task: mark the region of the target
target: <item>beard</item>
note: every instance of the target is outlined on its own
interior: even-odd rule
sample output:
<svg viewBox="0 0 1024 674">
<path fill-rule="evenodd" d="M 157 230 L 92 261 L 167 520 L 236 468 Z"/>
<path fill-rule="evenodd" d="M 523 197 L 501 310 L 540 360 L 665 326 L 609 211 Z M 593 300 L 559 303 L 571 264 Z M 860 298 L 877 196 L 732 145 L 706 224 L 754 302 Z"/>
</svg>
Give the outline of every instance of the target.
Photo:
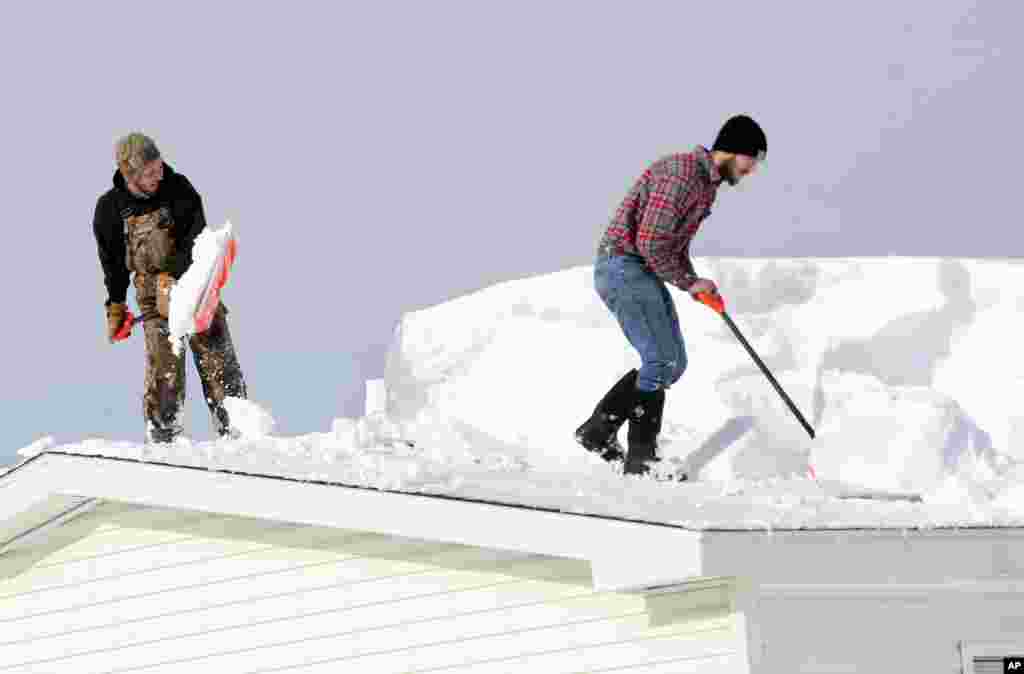
<svg viewBox="0 0 1024 674">
<path fill-rule="evenodd" d="M 731 158 L 722 163 L 720 167 L 720 173 L 725 181 L 729 183 L 731 186 L 735 186 L 740 182 L 736 172 L 735 159 Z"/>
<path fill-rule="evenodd" d="M 158 191 L 160 186 L 160 182 L 157 182 L 153 188 L 149 189 L 145 186 L 136 183 L 135 186 L 138 195 L 148 199 L 152 197 Z"/>
</svg>

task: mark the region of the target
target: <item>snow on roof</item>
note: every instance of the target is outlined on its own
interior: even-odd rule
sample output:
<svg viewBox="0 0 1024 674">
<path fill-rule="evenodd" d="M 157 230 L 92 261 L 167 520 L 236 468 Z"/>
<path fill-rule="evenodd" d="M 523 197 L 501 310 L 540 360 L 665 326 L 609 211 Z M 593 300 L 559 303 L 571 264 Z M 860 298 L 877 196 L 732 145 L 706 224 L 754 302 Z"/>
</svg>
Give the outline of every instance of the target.
<svg viewBox="0 0 1024 674">
<path fill-rule="evenodd" d="M 49 450 L 286 477 L 669 524 L 692 529 L 838 529 L 1021 526 L 1024 522 L 1024 416 L 1017 403 L 1024 391 L 1024 368 L 1013 329 L 1024 306 L 1024 265 L 1008 261 L 921 258 L 781 259 L 696 258 L 697 268 L 719 283 L 730 315 L 816 430 L 815 440 L 806 434 L 717 314 L 673 289 L 690 363 L 682 379 L 669 391 L 659 451 L 664 461 L 686 467 L 692 481 L 670 484 L 617 474 L 613 467 L 581 449 L 571 436 L 609 386 L 640 361 L 593 290 L 591 266 L 505 283 L 403 316 L 389 354 L 381 406 L 358 419 L 336 418 L 329 430 L 293 437 L 274 437 L 272 418 L 259 402 L 231 401 L 239 438 L 214 442 L 180 440 L 172 446 L 93 438 L 60 446 L 47 436 L 20 452 L 25 457 Z M 921 502 L 839 498 L 853 490 L 870 488 L 918 493 Z M 255 392 L 255 400 L 268 401 L 278 392 Z"/>
</svg>

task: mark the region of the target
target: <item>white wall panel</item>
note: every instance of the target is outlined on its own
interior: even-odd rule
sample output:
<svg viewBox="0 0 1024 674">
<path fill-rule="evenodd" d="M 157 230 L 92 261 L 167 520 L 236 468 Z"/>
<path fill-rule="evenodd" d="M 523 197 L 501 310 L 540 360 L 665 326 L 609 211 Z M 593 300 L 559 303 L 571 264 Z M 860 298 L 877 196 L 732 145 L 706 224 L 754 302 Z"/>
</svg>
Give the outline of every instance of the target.
<svg viewBox="0 0 1024 674">
<path fill-rule="evenodd" d="M 439 670 L 477 673 L 614 671 L 619 672 L 744 671 L 734 620 L 728 610 L 695 612 L 684 594 L 637 595 L 596 591 L 587 561 L 510 552 L 337 529 L 173 510 L 134 508 L 105 503 L 54 532 L 64 547 L 19 550 L 0 557 L 0 674 L 227 672 L 394 672 Z M 730 598 L 719 591 L 724 606 Z"/>
</svg>

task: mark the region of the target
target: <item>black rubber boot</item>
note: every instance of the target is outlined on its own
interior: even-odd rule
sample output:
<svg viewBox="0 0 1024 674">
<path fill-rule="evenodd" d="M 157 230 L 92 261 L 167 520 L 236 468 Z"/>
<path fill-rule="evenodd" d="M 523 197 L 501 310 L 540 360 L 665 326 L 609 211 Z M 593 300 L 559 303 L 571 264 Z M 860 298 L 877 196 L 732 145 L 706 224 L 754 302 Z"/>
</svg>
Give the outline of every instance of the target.
<svg viewBox="0 0 1024 674">
<path fill-rule="evenodd" d="M 629 418 L 628 441 L 628 450 L 624 466 L 624 474 L 648 474 L 652 463 L 658 460 L 656 453 L 657 445 L 657 438 L 662 426 L 662 417 L 665 400 L 665 391 L 661 389 L 654 391 L 636 391 Z"/>
<path fill-rule="evenodd" d="M 623 376 L 605 395 L 597 405 L 590 418 L 577 429 L 575 435 L 576 441 L 588 450 L 599 454 L 607 461 L 622 460 L 624 453 L 617 439 L 617 433 L 622 425 L 627 419 L 634 402 L 634 397 L 637 392 L 636 387 L 637 369 L 632 369 Z"/>
</svg>

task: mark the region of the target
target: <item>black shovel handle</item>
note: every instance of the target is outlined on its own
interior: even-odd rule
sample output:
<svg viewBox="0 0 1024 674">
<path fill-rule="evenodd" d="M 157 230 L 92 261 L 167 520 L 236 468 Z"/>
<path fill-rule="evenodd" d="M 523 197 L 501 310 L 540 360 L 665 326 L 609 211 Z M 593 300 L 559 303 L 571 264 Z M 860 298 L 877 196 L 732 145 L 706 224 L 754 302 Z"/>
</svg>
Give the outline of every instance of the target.
<svg viewBox="0 0 1024 674">
<path fill-rule="evenodd" d="M 709 306 L 721 315 L 736 337 L 741 343 L 795 416 L 813 440 L 815 432 L 796 406 L 740 331 L 725 310 L 724 301 L 720 296 L 707 293 L 698 293 L 695 299 Z"/>
</svg>

